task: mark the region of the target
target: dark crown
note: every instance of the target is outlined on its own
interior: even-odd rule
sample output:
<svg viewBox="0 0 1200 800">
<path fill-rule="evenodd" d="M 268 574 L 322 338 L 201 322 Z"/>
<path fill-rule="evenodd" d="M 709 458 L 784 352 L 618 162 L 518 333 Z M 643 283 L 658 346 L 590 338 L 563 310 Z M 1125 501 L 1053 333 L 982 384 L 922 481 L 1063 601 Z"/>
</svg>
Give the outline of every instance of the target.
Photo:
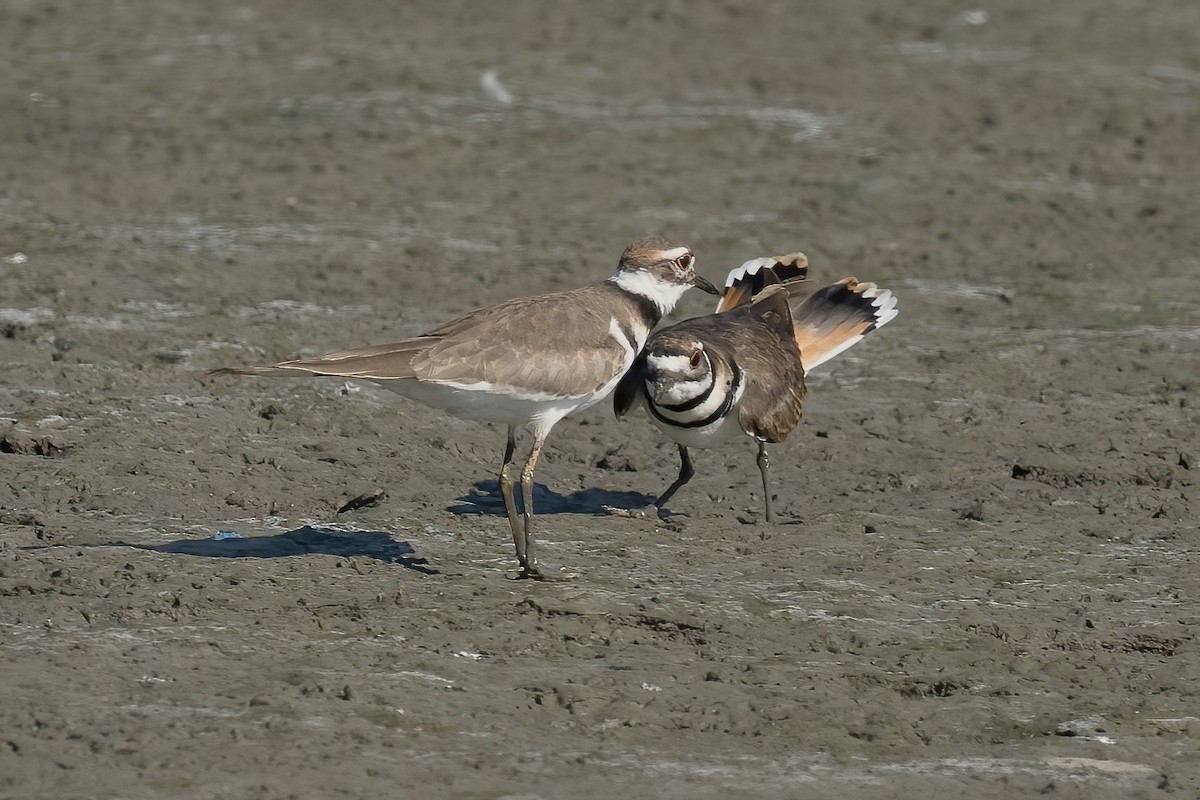
<svg viewBox="0 0 1200 800">
<path fill-rule="evenodd" d="M 678 246 L 660 236 L 649 236 L 636 240 L 627 246 L 621 256 L 620 261 L 620 267 L 648 267 L 661 258 L 663 252 Z"/>
</svg>

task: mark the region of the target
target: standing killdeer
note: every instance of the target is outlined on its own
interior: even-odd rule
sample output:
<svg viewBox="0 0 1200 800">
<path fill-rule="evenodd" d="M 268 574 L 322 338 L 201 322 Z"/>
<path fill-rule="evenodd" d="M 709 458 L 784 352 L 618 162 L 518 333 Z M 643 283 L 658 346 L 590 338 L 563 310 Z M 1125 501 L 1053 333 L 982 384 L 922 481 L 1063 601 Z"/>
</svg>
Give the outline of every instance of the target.
<svg viewBox="0 0 1200 800">
<path fill-rule="evenodd" d="M 645 405 L 654 424 L 677 443 L 681 462 L 678 477 L 651 506 L 637 510 L 608 509 L 613 513 L 629 516 L 660 515 L 664 504 L 695 475 L 687 448 L 712 446 L 744 433 L 757 441 L 766 520 L 773 521 L 766 444 L 782 442 L 801 421 L 807 371 L 832 358 L 896 316 L 896 299 L 891 292 L 849 277 L 820 290 L 800 303 L 790 299 L 807 276 L 807 259 L 801 253 L 750 261 L 730 272 L 715 314 L 688 320 L 656 332 L 615 391 L 614 410 L 619 418 L 639 402 Z"/>
<path fill-rule="evenodd" d="M 268 367 L 222 368 L 209 374 L 332 376 L 373 380 L 407 397 L 466 418 L 507 424 L 507 444 L 499 480 L 522 577 L 548 580 L 535 558 L 532 516 L 533 473 L 542 448 L 552 427 L 569 413 L 592 406 L 607 396 L 633 363 L 656 323 L 672 310 L 687 289 L 694 286 L 712 294 L 721 294 L 714 285 L 694 272 L 695 259 L 690 249 L 650 236 L 627 246 L 612 277 L 602 283 L 557 293 L 516 299 L 470 313 L 423 335 L 397 343 L 331 353 L 317 358 L 287 361 Z M 515 438 L 524 428 L 533 435 L 532 449 L 519 475 L 524 513 L 519 516 L 514 498 Z"/>
</svg>

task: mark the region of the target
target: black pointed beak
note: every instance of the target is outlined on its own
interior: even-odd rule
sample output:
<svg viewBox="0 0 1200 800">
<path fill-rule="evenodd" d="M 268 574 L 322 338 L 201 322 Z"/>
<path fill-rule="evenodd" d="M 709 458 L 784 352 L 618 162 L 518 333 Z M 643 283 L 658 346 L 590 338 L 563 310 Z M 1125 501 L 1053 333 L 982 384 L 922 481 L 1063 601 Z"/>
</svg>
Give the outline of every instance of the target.
<svg viewBox="0 0 1200 800">
<path fill-rule="evenodd" d="M 713 295 L 720 295 L 721 293 L 716 286 L 698 274 L 693 276 L 691 283 L 693 287 L 698 288 L 707 293 Z"/>
</svg>

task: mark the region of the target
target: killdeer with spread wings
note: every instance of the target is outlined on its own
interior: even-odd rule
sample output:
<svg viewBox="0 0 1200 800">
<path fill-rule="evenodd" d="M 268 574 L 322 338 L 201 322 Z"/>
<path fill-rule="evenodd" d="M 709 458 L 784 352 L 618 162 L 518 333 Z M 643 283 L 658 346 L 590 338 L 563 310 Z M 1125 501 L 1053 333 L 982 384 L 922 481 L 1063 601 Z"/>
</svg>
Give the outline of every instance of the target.
<svg viewBox="0 0 1200 800">
<path fill-rule="evenodd" d="M 677 443 L 681 464 L 677 479 L 648 508 L 633 510 L 607 509 L 612 513 L 628 516 L 661 515 L 665 503 L 695 475 L 688 447 L 710 447 L 740 435 L 750 436 L 758 445 L 757 462 L 762 479 L 766 521 L 774 521 L 766 444 L 782 442 L 801 421 L 806 372 L 835 356 L 896 316 L 896 299 L 891 292 L 849 276 L 801 301 L 793 300 L 807 276 L 808 263 L 800 252 L 786 256 L 749 261 L 730 272 L 716 313 L 678 323 L 655 333 L 615 391 L 613 408 L 619 418 L 637 404 L 645 405 L 654 424 Z"/>
<path fill-rule="evenodd" d="M 533 530 L 533 473 L 547 436 L 556 423 L 570 413 L 590 407 L 607 397 L 637 358 L 653 328 L 692 286 L 717 296 L 719 289 L 695 272 L 695 258 L 690 249 L 654 236 L 633 242 L 624 250 L 614 274 L 603 283 L 561 292 L 516 299 L 467 314 L 425 334 L 401 342 L 331 353 L 317 358 L 286 361 L 272 366 L 217 369 L 209 374 L 289 376 L 310 375 L 373 380 L 405 396 L 465 418 L 502 423 L 508 426 L 507 441 L 499 482 L 522 577 L 546 580 L 561 576 L 543 571 L 536 559 Z M 532 448 L 518 476 L 524 505 L 520 514 L 514 498 L 515 438 L 525 429 L 532 435 Z"/>
</svg>

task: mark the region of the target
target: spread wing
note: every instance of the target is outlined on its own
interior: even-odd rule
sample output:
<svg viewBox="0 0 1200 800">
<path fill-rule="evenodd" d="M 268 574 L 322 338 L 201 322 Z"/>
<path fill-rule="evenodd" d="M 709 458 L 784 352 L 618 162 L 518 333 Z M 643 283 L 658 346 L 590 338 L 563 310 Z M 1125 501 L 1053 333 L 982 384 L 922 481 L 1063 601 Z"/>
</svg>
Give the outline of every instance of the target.
<svg viewBox="0 0 1200 800">
<path fill-rule="evenodd" d="M 716 313 L 721 313 L 744 305 L 770 285 L 781 284 L 792 290 L 807 279 L 808 261 L 804 253 L 796 252 L 787 255 L 754 259 L 746 262 L 734 269 L 728 274 L 724 290 L 716 308 Z"/>
<path fill-rule="evenodd" d="M 810 370 L 835 356 L 864 338 L 867 334 L 889 322 L 897 315 L 897 300 L 890 290 L 878 288 L 875 283 L 861 282 L 851 276 L 816 292 L 794 308 L 795 338 L 801 351 L 806 370 Z"/>
</svg>

